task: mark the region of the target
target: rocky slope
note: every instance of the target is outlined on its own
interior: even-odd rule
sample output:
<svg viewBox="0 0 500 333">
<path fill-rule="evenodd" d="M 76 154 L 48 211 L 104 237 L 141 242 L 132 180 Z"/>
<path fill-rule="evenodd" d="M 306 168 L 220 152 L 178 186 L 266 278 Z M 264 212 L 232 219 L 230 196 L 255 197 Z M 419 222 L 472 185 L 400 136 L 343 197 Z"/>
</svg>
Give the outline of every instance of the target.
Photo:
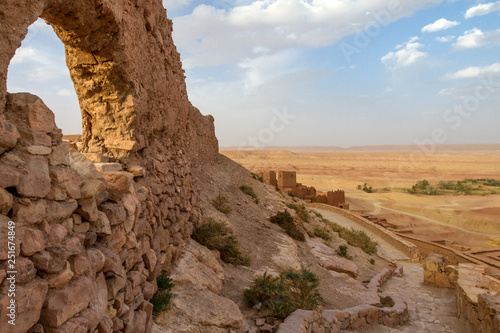
<svg viewBox="0 0 500 333">
<path fill-rule="evenodd" d="M 376 304 L 381 301 L 376 292 L 366 289 L 366 282 L 388 265 L 387 261 L 375 255 L 369 256 L 358 248 L 350 246 L 335 233 L 331 231 L 332 240 L 326 244 L 324 240 L 307 236 L 305 242 L 294 240 L 279 227 L 268 220 L 279 211 L 287 210 L 293 215 L 296 222 L 304 232 L 313 231 L 315 227 L 324 227 L 324 223 L 311 211 L 309 222 L 301 222 L 295 211 L 286 206 L 292 203 L 301 205 L 303 203 L 279 192 L 273 187 L 254 179 L 249 171 L 221 154 L 216 162 L 193 171 L 196 180 L 194 184 L 199 191 L 204 219 L 211 219 L 224 222 L 240 242 L 240 248 L 252 258 L 250 267 L 229 265 L 221 260 L 217 251 L 211 251 L 192 240 L 185 253 L 177 265 L 172 268 L 171 275 L 176 286 L 174 290 L 174 309 L 157 317 L 155 332 L 229 332 L 259 332 L 256 323 L 263 324 L 262 313 L 245 305 L 243 299 L 243 291 L 250 286 L 254 278 L 266 272 L 277 273 L 289 268 L 308 268 L 320 278 L 320 291 L 323 298 L 322 309 L 343 309 L 362 304 Z M 216 210 L 212 204 L 213 199 L 220 194 L 227 196 L 232 210 L 229 214 L 224 214 Z M 259 199 L 258 204 L 250 197 L 239 190 L 240 185 L 251 186 Z M 336 251 L 339 245 L 347 245 L 352 261 L 339 256 Z M 375 265 L 370 263 L 369 259 L 375 259 Z"/>
</svg>

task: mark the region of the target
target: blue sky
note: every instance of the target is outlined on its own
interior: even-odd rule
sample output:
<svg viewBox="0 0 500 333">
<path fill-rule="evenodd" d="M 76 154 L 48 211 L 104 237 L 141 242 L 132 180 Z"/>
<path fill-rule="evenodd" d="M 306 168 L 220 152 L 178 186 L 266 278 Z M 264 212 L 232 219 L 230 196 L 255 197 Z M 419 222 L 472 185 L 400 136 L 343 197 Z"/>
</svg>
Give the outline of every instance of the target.
<svg viewBox="0 0 500 333">
<path fill-rule="evenodd" d="M 500 143 L 500 1 L 380 0 L 248 0 L 222 1 L 163 0 L 168 16 L 174 23 L 174 38 L 186 71 L 186 81 L 190 100 L 201 112 L 215 116 L 216 132 L 221 146 L 240 146 L 333 145 L 347 147 L 356 145 L 458 143 Z M 64 48 L 48 25 L 39 20 L 31 27 L 27 37 L 11 62 L 8 79 L 9 92 L 28 91 L 39 95 L 55 113 L 58 125 L 66 134 L 79 133 L 81 126 L 77 100 L 64 61 Z"/>
</svg>

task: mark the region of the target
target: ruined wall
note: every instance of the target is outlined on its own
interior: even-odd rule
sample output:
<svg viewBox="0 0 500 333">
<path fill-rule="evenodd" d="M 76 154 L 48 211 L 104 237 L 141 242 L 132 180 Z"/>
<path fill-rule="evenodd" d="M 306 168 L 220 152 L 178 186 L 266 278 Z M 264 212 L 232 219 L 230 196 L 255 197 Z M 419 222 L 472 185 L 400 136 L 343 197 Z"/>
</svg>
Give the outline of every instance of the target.
<svg viewBox="0 0 500 333">
<path fill-rule="evenodd" d="M 24 332 L 31 327 L 34 332 L 94 332 L 148 332 L 151 326 L 152 305 L 148 301 L 156 290 L 155 280 L 162 269 L 168 270 L 171 264 L 180 254 L 193 229 L 201 220 L 200 206 L 191 179 L 191 165 L 211 162 L 216 158 L 218 149 L 211 116 L 204 117 L 188 101 L 180 57 L 171 39 L 172 27 L 160 0 L 85 0 L 79 1 L 45 0 L 22 1 L 7 0 L 0 2 L 0 150 L 0 332 Z M 69 150 L 54 122 L 53 114 L 38 97 L 28 94 L 7 94 L 5 81 L 9 62 L 27 32 L 27 27 L 39 17 L 49 22 L 65 45 L 66 59 L 82 111 L 84 154 Z M 10 270 L 8 243 L 9 228 L 15 228 L 14 246 L 16 278 L 16 327 L 6 323 Z"/>
<path fill-rule="evenodd" d="M 278 186 L 281 190 L 286 189 L 294 189 L 296 186 L 296 172 L 294 171 L 278 171 Z"/>
<path fill-rule="evenodd" d="M 262 173 L 262 176 L 265 182 L 273 186 L 277 187 L 278 185 L 276 173 L 275 171 L 267 171 Z"/>
<path fill-rule="evenodd" d="M 327 204 L 332 206 L 339 207 L 339 205 L 345 203 L 345 194 L 343 190 L 338 190 L 334 191 L 328 191 L 327 194 Z"/>
</svg>

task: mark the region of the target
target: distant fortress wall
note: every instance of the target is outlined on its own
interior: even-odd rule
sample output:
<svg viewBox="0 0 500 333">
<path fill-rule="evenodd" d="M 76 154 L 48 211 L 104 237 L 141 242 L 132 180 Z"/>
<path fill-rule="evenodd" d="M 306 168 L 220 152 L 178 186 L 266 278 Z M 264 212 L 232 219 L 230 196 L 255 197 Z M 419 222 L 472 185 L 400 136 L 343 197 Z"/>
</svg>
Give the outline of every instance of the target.
<svg viewBox="0 0 500 333">
<path fill-rule="evenodd" d="M 269 184 L 277 187 L 281 190 L 302 200 L 318 203 L 322 203 L 344 209 L 349 209 L 349 205 L 345 200 L 345 194 L 343 190 L 329 191 L 325 194 L 318 195 L 316 189 L 313 187 L 309 187 L 297 182 L 296 171 L 283 171 L 281 170 L 276 173 L 275 171 L 268 171 L 259 173 L 265 182 Z"/>
</svg>

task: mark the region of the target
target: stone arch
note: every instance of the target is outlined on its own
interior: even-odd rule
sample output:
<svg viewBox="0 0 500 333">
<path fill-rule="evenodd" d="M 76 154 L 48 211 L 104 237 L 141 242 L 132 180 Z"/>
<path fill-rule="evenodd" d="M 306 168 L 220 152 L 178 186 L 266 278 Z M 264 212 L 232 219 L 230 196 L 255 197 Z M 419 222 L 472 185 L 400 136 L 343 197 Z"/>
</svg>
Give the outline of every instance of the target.
<svg viewBox="0 0 500 333">
<path fill-rule="evenodd" d="M 185 146 L 189 135 L 194 136 L 201 131 L 205 137 L 212 137 L 210 155 L 216 154 L 216 142 L 213 132 L 213 119 L 201 118 L 198 112 L 188 101 L 180 57 L 171 39 L 172 23 L 167 18 L 161 1 L 135 0 L 131 1 L 83 0 L 79 1 L 47 0 L 30 1 L 4 0 L 0 6 L 0 44 L 4 46 L 0 52 L 0 111 L 5 105 L 7 69 L 10 61 L 26 34 L 29 27 L 39 16 L 51 25 L 65 46 L 66 61 L 78 97 L 82 115 L 83 139 L 83 151 L 90 153 L 104 154 L 117 159 L 145 150 L 152 142 L 168 137 L 172 139 L 180 146 Z M 199 117 L 191 125 L 188 120 L 189 116 Z M 205 153 L 209 154 L 204 138 Z M 193 130 L 192 126 L 202 126 Z"/>
</svg>

